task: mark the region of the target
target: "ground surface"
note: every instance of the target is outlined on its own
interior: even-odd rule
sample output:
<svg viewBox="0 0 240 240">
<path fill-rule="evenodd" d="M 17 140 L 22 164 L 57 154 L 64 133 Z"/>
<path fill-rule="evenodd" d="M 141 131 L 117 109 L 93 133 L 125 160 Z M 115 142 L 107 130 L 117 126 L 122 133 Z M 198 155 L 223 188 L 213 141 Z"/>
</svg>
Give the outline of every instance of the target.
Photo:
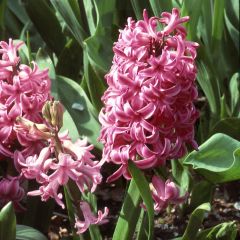
<svg viewBox="0 0 240 240">
<path fill-rule="evenodd" d="M 212 210 L 205 218 L 202 228 L 207 228 L 223 222 L 236 221 L 238 229 L 238 235 L 237 239 L 240 239 L 240 201 L 239 186 L 239 182 L 235 182 L 217 188 L 215 192 L 215 197 L 212 203 Z M 97 193 L 99 201 L 99 209 L 104 208 L 103 204 L 109 207 L 110 211 L 109 218 L 109 223 L 108 223 L 99 227 L 104 237 L 104 240 L 110 240 L 116 223 L 122 200 L 124 194 L 123 187 L 112 185 L 101 189 Z M 173 208 L 168 214 L 166 212 L 155 218 L 155 239 L 158 240 L 171 240 L 170 239 L 181 235 L 184 231 L 188 220 L 188 216 L 185 216 L 181 219 L 179 218 L 178 209 Z M 69 239 L 71 232 L 67 217 L 64 213 L 56 211 L 53 216 L 49 230 L 48 236 L 50 240 Z"/>
</svg>

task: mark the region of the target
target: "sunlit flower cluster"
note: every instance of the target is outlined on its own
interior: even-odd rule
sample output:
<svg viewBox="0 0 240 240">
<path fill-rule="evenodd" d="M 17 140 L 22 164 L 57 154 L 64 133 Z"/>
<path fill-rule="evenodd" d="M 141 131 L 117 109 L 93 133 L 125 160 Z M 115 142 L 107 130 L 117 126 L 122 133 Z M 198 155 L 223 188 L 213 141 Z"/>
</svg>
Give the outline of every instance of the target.
<svg viewBox="0 0 240 240">
<path fill-rule="evenodd" d="M 182 157 L 186 152 L 187 143 L 197 149 L 197 145 L 194 139 L 194 124 L 199 115 L 192 102 L 197 98 L 197 90 L 194 82 L 196 77 L 196 68 L 195 63 L 197 43 L 186 40 L 186 30 L 181 24 L 188 21 L 189 17 L 180 17 L 178 9 L 173 9 L 171 13 L 162 13 L 161 18 L 155 17 L 148 18 L 146 9 L 143 14 L 144 19 L 136 22 L 129 18 L 126 27 L 120 31 L 119 37 L 113 48 L 115 54 L 110 72 L 105 76 L 109 87 L 102 98 L 104 105 L 99 117 L 102 126 L 100 140 L 104 144 L 103 157 L 105 161 L 119 165 L 119 169 L 114 174 L 108 178 L 108 181 L 114 181 L 122 175 L 127 179 L 131 178 L 127 169 L 129 160 L 133 160 L 139 169 L 146 169 L 165 164 L 166 160 Z M 158 29 L 162 26 L 162 30 Z"/>
<path fill-rule="evenodd" d="M 43 105 L 50 97 L 50 89 L 51 83 L 48 74 L 48 69 L 40 70 L 36 63 L 32 62 L 33 68 L 21 63 L 17 52 L 23 43 L 21 42 L 14 44 L 11 38 L 8 43 L 1 41 L 0 44 L 0 159 L 13 158 L 13 153 L 16 149 L 21 150 L 24 156 L 30 155 L 39 152 L 43 145 L 38 140 L 34 141 L 25 136 L 20 133 L 17 133 L 14 128 L 15 121 L 18 116 L 22 116 L 38 123 L 43 121 L 41 114 L 41 112 Z"/>
</svg>

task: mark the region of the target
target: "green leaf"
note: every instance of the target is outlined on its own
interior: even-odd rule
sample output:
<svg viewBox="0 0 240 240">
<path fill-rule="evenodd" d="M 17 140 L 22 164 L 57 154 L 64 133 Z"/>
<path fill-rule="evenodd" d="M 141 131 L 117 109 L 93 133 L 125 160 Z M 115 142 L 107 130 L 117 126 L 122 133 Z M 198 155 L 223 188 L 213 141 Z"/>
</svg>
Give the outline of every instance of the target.
<svg viewBox="0 0 240 240">
<path fill-rule="evenodd" d="M 14 240 L 16 237 L 16 217 L 14 211 L 13 204 L 10 202 L 4 206 L 0 212 L 0 239 L 5 240 Z"/>
<path fill-rule="evenodd" d="M 4 36 L 2 35 L 4 35 L 5 25 L 5 11 L 7 4 L 7 0 L 1 0 L 0 3 L 0 36 L 2 40 Z"/>
<path fill-rule="evenodd" d="M 220 121 L 216 124 L 211 132 L 211 134 L 218 133 L 223 133 L 232 137 L 240 141 L 240 133 L 239 135 L 240 129 L 240 118 L 227 118 Z"/>
<path fill-rule="evenodd" d="M 224 10 L 225 0 L 216 0 L 218 1 L 214 1 L 214 10 L 213 14 L 212 39 L 212 44 L 213 52 L 218 49 L 219 43 L 222 37 L 224 26 Z"/>
<path fill-rule="evenodd" d="M 36 62 L 38 65 L 38 66 L 41 70 L 45 70 L 47 68 L 49 70 L 48 74 L 51 79 L 55 79 L 56 77 L 54 65 L 51 59 L 47 53 L 41 48 L 40 47 L 36 55 Z"/>
<path fill-rule="evenodd" d="M 132 161 L 129 161 L 129 170 L 133 178 L 133 180 L 136 184 L 146 207 L 148 216 L 148 239 L 152 239 L 153 237 L 154 217 L 153 201 L 152 199 L 151 192 L 149 186 L 149 184 L 146 179 L 142 171 L 137 168 Z"/>
<path fill-rule="evenodd" d="M 147 9 L 149 17 L 150 16 L 154 15 L 153 14 L 153 13 L 149 4 L 149 1 L 147 0 L 131 0 L 131 2 L 134 12 L 136 16 L 137 20 L 143 19 L 143 9 Z M 157 14 L 158 15 L 160 14 L 156 12 L 159 10 L 158 9 L 154 10 Z"/>
<path fill-rule="evenodd" d="M 197 235 L 196 240 L 211 240 L 215 239 L 224 240 L 235 240 L 237 235 L 237 227 L 235 222 L 224 222 L 226 223 L 222 223 L 210 228 L 200 231 Z"/>
<path fill-rule="evenodd" d="M 181 11 L 181 15 L 184 16 L 190 16 L 191 18 L 189 22 L 187 23 L 186 23 L 188 35 L 188 39 L 194 40 L 196 39 L 197 31 L 197 26 L 199 18 L 201 14 L 201 10 L 203 1 L 195 0 L 185 0 L 184 2 L 183 0 L 183 5 Z"/>
<path fill-rule="evenodd" d="M 29 18 L 23 6 L 24 6 L 24 3 L 22 1 L 8 0 L 7 3 L 8 8 L 13 12 L 16 17 L 20 20 L 22 24 L 24 24 L 29 21 Z"/>
<path fill-rule="evenodd" d="M 218 97 L 215 93 L 216 89 L 215 90 L 213 84 L 211 84 L 211 77 L 209 73 L 210 71 L 202 61 L 200 61 L 197 66 L 198 66 L 198 70 L 197 79 L 204 93 L 207 98 L 211 111 L 211 112 L 216 113 L 218 110 L 218 106 L 217 104 L 218 100 L 217 96 Z"/>
<path fill-rule="evenodd" d="M 147 217 L 146 213 L 144 209 L 141 209 L 140 218 L 139 216 L 138 222 L 136 228 L 136 234 L 137 232 L 136 240 L 143 240 L 148 238 L 148 231 L 147 227 L 148 227 L 147 221 Z"/>
<path fill-rule="evenodd" d="M 101 98 L 103 95 L 106 88 L 105 84 L 103 83 L 104 79 L 104 74 L 99 71 L 95 72 L 88 60 L 87 54 L 85 52 L 84 57 L 84 71 L 86 82 L 88 87 L 88 91 L 90 95 L 91 102 L 92 102 L 94 107 L 99 111 L 100 111 L 103 105 L 101 99 Z"/>
<path fill-rule="evenodd" d="M 180 163 L 180 160 L 172 160 L 171 162 L 172 170 L 172 174 L 174 178 L 174 179 L 180 187 L 181 193 L 186 193 L 184 192 L 188 191 L 190 182 L 190 178 L 188 169 L 184 166 L 182 164 L 182 160 Z"/>
<path fill-rule="evenodd" d="M 228 31 L 233 41 L 238 52 L 239 54 L 239 32 L 238 28 L 235 27 L 231 22 L 229 18 L 225 12 L 225 20 Z"/>
<path fill-rule="evenodd" d="M 84 7 L 87 18 L 89 30 L 92 36 L 95 33 L 96 29 L 96 24 L 94 18 L 95 11 L 93 2 L 91 1 L 93 0 L 83 0 Z"/>
<path fill-rule="evenodd" d="M 240 179 L 240 174 L 239 170 L 240 166 L 240 142 L 226 135 L 221 133 L 217 133 L 210 138 L 199 147 L 199 151 L 192 151 L 184 161 L 184 164 L 192 166 L 194 170 L 196 170 L 199 174 L 203 175 L 206 179 L 214 183 L 219 183 L 231 181 Z"/>
<path fill-rule="evenodd" d="M 64 186 L 64 195 L 67 207 L 67 210 L 69 219 L 73 234 L 73 240 L 80 240 L 80 237 L 77 236 L 75 226 L 74 228 L 75 222 L 75 207 L 71 199 L 71 197 L 67 186 Z"/>
<path fill-rule="evenodd" d="M 102 145 L 96 141 L 100 132 L 100 126 L 97 120 L 97 115 L 96 111 L 89 100 L 87 96 L 81 87 L 81 86 L 76 83 L 72 80 L 61 76 L 57 76 L 57 84 L 58 94 L 60 99 L 67 110 L 71 116 L 78 130 L 80 136 L 86 136 L 91 143 L 95 145 L 96 148 L 101 149 Z"/>
<path fill-rule="evenodd" d="M 69 132 L 69 136 L 70 136 L 72 141 L 75 142 L 79 137 L 78 131 L 76 126 L 71 116 L 67 110 L 65 109 L 63 116 L 63 126 L 61 130 L 61 132 L 65 130 L 68 130 Z"/>
<path fill-rule="evenodd" d="M 46 238 L 42 233 L 35 229 L 31 227 L 23 225 L 17 225 L 16 228 L 16 240 L 47 240 L 47 236 Z"/>
<path fill-rule="evenodd" d="M 232 77 L 229 84 L 230 88 L 231 102 L 231 108 L 232 114 L 233 116 L 237 116 L 239 114 L 240 104 L 240 75 L 239 73 L 235 73 Z"/>
<path fill-rule="evenodd" d="M 25 3 L 25 8 L 30 18 L 34 24 L 39 33 L 50 49 L 56 53 L 56 56 L 60 54 L 65 45 L 65 36 L 63 35 L 61 27 L 56 16 L 54 12 L 49 6 L 45 0 L 36 0 L 32 1 L 30 0 L 26 0 Z"/>
<path fill-rule="evenodd" d="M 141 198 L 140 193 L 136 184 L 134 180 L 131 180 L 130 184 L 128 188 L 127 193 L 124 199 L 124 201 L 122 207 L 113 236 L 113 240 L 120 240 L 124 239 L 125 240 L 129 240 L 133 239 L 133 235 L 136 227 L 137 221 L 139 217 L 140 211 L 140 206 L 139 206 Z"/>
<path fill-rule="evenodd" d="M 52 5 L 53 5 L 57 12 L 61 15 L 72 34 L 81 46 L 83 46 L 83 42 L 84 40 L 87 36 L 87 34 L 83 28 L 80 23 L 79 16 L 80 18 L 79 14 L 80 14 L 78 10 L 76 12 L 76 7 L 75 8 L 71 6 L 77 6 L 79 7 L 77 3 L 78 2 L 65 0 L 58 1 L 60 0 L 51 0 Z"/>
<path fill-rule="evenodd" d="M 205 212 L 210 211 L 211 207 L 210 208 L 210 203 L 203 203 L 194 210 L 191 215 L 186 229 L 183 236 L 182 236 L 181 240 L 191 240 L 196 239 L 196 236 L 200 227 L 201 227 L 202 221 L 203 221 Z"/>
<path fill-rule="evenodd" d="M 77 82 L 79 78 L 79 74 L 81 67 L 82 69 L 83 57 L 83 51 L 81 47 L 75 39 L 70 39 L 65 46 L 63 50 L 58 58 L 58 62 L 56 66 L 56 71 L 58 75 L 62 75 L 70 78 L 75 80 Z"/>
<path fill-rule="evenodd" d="M 188 207 L 188 212 L 190 212 L 194 210 L 198 206 L 203 203 L 207 202 L 211 202 L 213 195 L 214 185 L 208 181 L 202 180 L 201 181 L 194 184 L 193 187 L 191 194 L 191 199 L 190 203 Z"/>
<path fill-rule="evenodd" d="M 106 0 L 102 0 L 100 1 L 95 1 L 95 6 L 97 18 L 97 27 L 94 35 L 86 39 L 84 43 L 86 48 L 90 64 L 91 64 L 95 72 L 100 72 L 99 76 L 100 75 L 106 73 L 109 69 L 111 65 L 113 56 L 112 45 L 113 47 L 112 32 L 113 28 L 112 24 L 114 19 L 114 13 L 116 10 L 116 1 L 114 0 L 110 1 Z"/>
</svg>

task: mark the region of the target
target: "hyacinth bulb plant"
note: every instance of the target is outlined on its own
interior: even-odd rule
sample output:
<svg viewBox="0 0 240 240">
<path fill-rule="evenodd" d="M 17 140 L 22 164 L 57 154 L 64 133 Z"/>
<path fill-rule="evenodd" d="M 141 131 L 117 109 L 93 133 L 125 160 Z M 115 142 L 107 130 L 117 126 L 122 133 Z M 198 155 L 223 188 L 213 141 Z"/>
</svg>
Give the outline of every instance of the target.
<svg viewBox="0 0 240 240">
<path fill-rule="evenodd" d="M 25 227 L 32 226 L 52 238 L 51 226 L 64 219 L 60 227 L 53 230 L 60 237 L 75 240 L 100 240 L 104 239 L 121 240 L 134 239 L 138 240 L 171 239 L 211 239 L 219 236 L 231 240 L 235 239 L 236 226 L 234 222 L 222 223 L 206 229 L 205 212 L 210 211 L 214 190 L 222 183 L 240 179 L 239 174 L 239 137 L 236 130 L 239 125 L 239 75 L 235 74 L 233 51 L 227 56 L 227 49 L 233 49 L 237 38 L 235 30 L 237 15 L 233 13 L 237 8 L 234 0 L 184 1 L 108 1 L 73 1 L 45 0 L 35 1 L 25 0 L 0 4 L 0 34 L 2 39 L 17 35 L 17 27 L 22 25 L 20 40 L 27 40 L 27 45 L 18 40 L 0 41 L 0 209 L 0 239 L 3 235 L 5 240 L 20 239 L 22 226 L 13 228 L 16 210 L 17 224 L 24 224 L 24 238 L 31 240 L 32 228 L 28 234 Z M 12 28 L 8 22 L 14 22 L 16 17 L 18 23 Z M 197 58 L 198 42 L 201 46 Z M 46 239 L 40 234 L 36 239 Z M 116 34 L 116 26 L 122 29 Z M 219 131 L 229 134 L 213 134 Z M 142 10 L 143 4 L 148 10 Z M 198 94 L 196 80 L 200 90 Z"/>
<path fill-rule="evenodd" d="M 162 18 L 154 17 L 149 18 L 145 9 L 143 13 L 144 19 L 136 22 L 129 18 L 126 27 L 120 31 L 119 37 L 113 48 L 114 53 L 113 64 L 110 71 L 106 76 L 108 87 L 102 98 L 105 107 L 101 110 L 99 119 L 102 125 L 100 140 L 104 145 L 103 158 L 106 162 L 111 162 L 119 166 L 118 170 L 108 178 L 109 182 L 114 181 L 122 175 L 127 179 L 131 178 L 128 171 L 128 162 L 133 161 L 139 169 L 147 169 L 165 165 L 167 160 L 181 158 L 186 153 L 187 143 L 197 150 L 197 145 L 194 139 L 194 124 L 199 115 L 193 103 L 197 97 L 197 91 L 195 83 L 196 71 L 195 63 L 197 43 L 186 40 L 186 31 L 182 24 L 188 21 L 190 17 L 180 17 L 179 9 L 173 9 L 171 13 L 162 13 Z M 159 31 L 159 23 L 163 28 Z"/>
</svg>

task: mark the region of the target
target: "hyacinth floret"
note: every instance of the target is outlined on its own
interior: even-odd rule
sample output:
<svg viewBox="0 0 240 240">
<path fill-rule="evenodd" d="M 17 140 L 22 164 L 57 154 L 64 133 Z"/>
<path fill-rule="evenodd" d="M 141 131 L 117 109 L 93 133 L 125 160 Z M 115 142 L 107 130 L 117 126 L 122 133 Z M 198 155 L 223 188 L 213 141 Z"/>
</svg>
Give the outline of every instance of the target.
<svg viewBox="0 0 240 240">
<path fill-rule="evenodd" d="M 104 144 L 103 155 L 103 160 L 119 165 L 118 169 L 107 181 L 113 181 L 123 175 L 127 179 L 131 178 L 127 169 L 129 160 L 133 161 L 139 169 L 147 169 L 165 164 L 167 160 L 183 157 L 187 150 L 187 144 L 197 149 L 197 145 L 194 139 L 194 124 L 199 115 L 193 103 L 197 97 L 197 91 L 195 83 L 196 71 L 195 63 L 197 43 L 186 40 L 186 30 L 182 24 L 188 21 L 190 17 L 181 17 L 178 9 L 174 8 L 171 13 L 164 12 L 160 17 L 148 17 L 145 9 L 143 13 L 143 20 L 135 22 L 132 18 L 128 18 L 127 24 L 124 29 L 120 31 L 119 37 L 113 48 L 114 54 L 113 63 L 110 71 L 106 76 L 108 87 L 102 98 L 104 105 L 99 117 L 102 127 L 99 140 Z M 162 30 L 158 30 L 160 25 L 162 26 Z"/>
</svg>

